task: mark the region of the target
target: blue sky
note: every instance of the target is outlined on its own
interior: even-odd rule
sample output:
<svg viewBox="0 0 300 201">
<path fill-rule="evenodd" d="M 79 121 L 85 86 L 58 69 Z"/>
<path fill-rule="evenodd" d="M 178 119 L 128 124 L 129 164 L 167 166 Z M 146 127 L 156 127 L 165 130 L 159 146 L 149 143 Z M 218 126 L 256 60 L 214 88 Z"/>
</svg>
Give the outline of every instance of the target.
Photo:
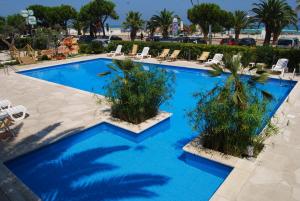
<svg viewBox="0 0 300 201">
<path fill-rule="evenodd" d="M 164 8 L 166 8 L 173 11 L 180 16 L 186 21 L 186 10 L 191 7 L 190 0 L 113 0 L 117 6 L 117 11 L 120 17 L 120 21 L 110 22 L 112 24 L 120 24 L 124 19 L 126 13 L 131 10 L 139 11 L 143 14 L 143 18 L 147 19 Z M 73 6 L 78 9 L 85 3 L 89 2 L 89 0 L 0 0 L 0 16 L 7 16 L 5 15 L 16 13 L 25 8 L 29 5 L 34 4 L 51 5 L 69 4 Z M 223 9 L 230 10 L 234 10 L 238 9 L 247 11 L 251 9 L 253 3 L 259 0 L 215 0 L 207 1 L 199 0 L 200 3 L 205 2 L 218 3 Z M 295 7 L 295 0 L 286 0 L 291 6 Z M 197 3 L 197 0 L 193 1 Z"/>
</svg>

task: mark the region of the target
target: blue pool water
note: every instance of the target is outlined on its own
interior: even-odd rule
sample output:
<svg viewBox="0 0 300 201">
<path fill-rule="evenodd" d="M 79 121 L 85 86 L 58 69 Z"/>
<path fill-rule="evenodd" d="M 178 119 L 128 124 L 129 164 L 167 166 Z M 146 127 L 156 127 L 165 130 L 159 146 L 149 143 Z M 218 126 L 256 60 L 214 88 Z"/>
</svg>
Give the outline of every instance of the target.
<svg viewBox="0 0 300 201">
<path fill-rule="evenodd" d="M 44 200 L 50 201 L 55 200 L 99 200 L 120 200 L 141 201 L 145 200 L 174 201 L 200 201 L 209 200 L 213 194 L 223 182 L 230 172 L 232 168 L 183 152 L 182 147 L 197 135 L 189 126 L 186 116 L 186 110 L 192 109 L 196 102 L 192 97 L 193 93 L 210 89 L 225 79 L 227 75 L 213 78 L 208 76 L 207 71 L 189 69 L 167 66 L 159 66 L 144 64 L 144 68 L 162 67 L 176 74 L 175 93 L 169 104 L 162 105 L 161 109 L 173 113 L 171 118 L 147 130 L 138 137 L 129 132 L 105 123 L 96 126 L 43 148 L 7 162 L 8 168 L 13 172 L 31 189 Z M 103 94 L 103 88 L 108 78 L 100 78 L 96 75 L 107 70 L 106 66 L 111 60 L 98 59 L 89 61 L 35 70 L 20 72 L 25 75 L 61 84 L 75 88 L 95 93 Z M 258 86 L 270 91 L 276 99 L 271 104 L 272 112 L 268 115 L 272 115 L 286 97 L 295 84 L 294 82 L 281 82 L 271 78 L 267 84 Z"/>
</svg>

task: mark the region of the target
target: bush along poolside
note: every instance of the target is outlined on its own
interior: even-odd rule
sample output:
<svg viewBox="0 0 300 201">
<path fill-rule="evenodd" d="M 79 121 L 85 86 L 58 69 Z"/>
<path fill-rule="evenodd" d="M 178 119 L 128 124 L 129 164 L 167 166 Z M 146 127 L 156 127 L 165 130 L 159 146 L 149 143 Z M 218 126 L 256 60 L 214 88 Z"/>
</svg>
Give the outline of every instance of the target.
<svg viewBox="0 0 300 201">
<path fill-rule="evenodd" d="M 200 134 L 201 143 L 204 148 L 212 149 L 223 153 L 240 157 L 245 156 L 255 156 L 263 149 L 265 135 L 257 135 L 266 122 L 265 115 L 268 111 L 268 104 L 273 98 L 271 94 L 256 87 L 256 83 L 263 83 L 267 80 L 268 76 L 265 72 L 259 72 L 262 74 L 244 79 L 238 72 L 242 70 L 241 63 L 239 58 L 234 59 L 229 55 L 225 55 L 225 68 L 231 72 L 223 84 L 217 86 L 208 92 L 195 94 L 195 96 L 198 100 L 196 107 L 192 111 L 188 112 L 189 119 L 194 130 L 198 131 Z M 212 76 L 218 76 L 224 71 L 220 66 L 213 66 L 211 73 Z M 266 129 L 269 135 L 272 129 Z"/>
<path fill-rule="evenodd" d="M 83 43 L 79 44 L 79 52 L 83 54 L 97 54 L 104 53 L 105 51 L 105 49 L 102 44 L 98 42 L 93 41 L 89 43 Z"/>
<path fill-rule="evenodd" d="M 135 124 L 138 124 L 157 115 L 159 111 L 160 106 L 172 97 L 174 91 L 173 87 L 175 76 L 174 74 L 168 73 L 165 70 L 151 67 L 148 71 L 143 69 L 142 65 L 135 63 L 129 59 L 124 60 L 114 60 L 112 65 L 107 66 L 112 70 L 100 74 L 100 76 L 104 76 L 108 75 L 112 77 L 104 88 L 105 90 L 105 95 L 112 104 L 111 111 L 111 115 L 116 118 Z"/>
<path fill-rule="evenodd" d="M 300 49 L 290 49 L 274 48 L 270 46 L 261 46 L 254 47 L 236 46 L 214 45 L 208 45 L 188 43 L 168 42 L 149 42 L 133 41 L 135 42 L 127 41 L 112 41 L 109 45 L 106 51 L 114 51 L 119 43 L 120 44 L 123 45 L 122 52 L 128 53 L 131 51 L 133 44 L 137 44 L 139 47 L 139 51 L 141 51 L 143 47 L 150 46 L 150 54 L 154 57 L 160 54 L 164 48 L 168 48 L 172 50 L 180 49 L 181 51 L 179 58 L 187 60 L 196 60 L 197 56 L 203 52 L 203 51 L 207 51 L 211 53 L 210 55 L 212 58 L 215 53 L 232 54 L 242 53 L 247 52 L 252 54 L 253 60 L 250 62 L 266 63 L 269 68 L 274 64 L 281 58 L 285 58 L 289 59 L 289 71 L 293 71 L 294 67 L 298 71 L 300 60 Z"/>
</svg>

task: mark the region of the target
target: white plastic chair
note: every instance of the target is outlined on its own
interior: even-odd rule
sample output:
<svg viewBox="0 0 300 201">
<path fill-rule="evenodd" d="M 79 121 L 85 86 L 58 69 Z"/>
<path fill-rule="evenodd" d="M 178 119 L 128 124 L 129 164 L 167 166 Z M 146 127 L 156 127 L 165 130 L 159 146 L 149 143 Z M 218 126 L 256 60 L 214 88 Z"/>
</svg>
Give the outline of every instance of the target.
<svg viewBox="0 0 300 201">
<path fill-rule="evenodd" d="M 13 107 L 9 107 L 6 109 L 2 109 L 4 110 L 0 111 L 0 122 L 1 128 L 6 130 L 8 132 L 13 136 L 15 136 L 15 135 L 14 131 L 10 129 L 10 123 L 5 122 L 8 120 L 8 122 L 12 121 L 17 122 L 22 120 L 25 119 L 27 110 L 24 106 L 20 105 L 18 106 Z"/>
<path fill-rule="evenodd" d="M 141 53 L 139 53 L 136 55 L 136 59 L 151 58 L 151 54 L 150 56 L 149 53 L 150 48 L 148 47 L 144 47 Z"/>
<path fill-rule="evenodd" d="M 115 51 L 112 51 L 106 55 L 109 56 L 120 56 L 125 54 L 121 52 L 122 50 L 122 45 L 118 45 Z"/>
<path fill-rule="evenodd" d="M 275 64 L 277 65 L 273 65 L 271 70 L 274 71 L 280 71 L 278 72 L 286 71 L 288 68 L 288 61 L 290 60 L 286 59 L 282 58 L 284 59 L 279 59 L 277 63 Z"/>
<path fill-rule="evenodd" d="M 11 107 L 11 102 L 9 100 L 5 99 L 3 100 L 1 100 L 0 103 L 0 111 L 2 111 L 4 109 Z"/>
<path fill-rule="evenodd" d="M 213 58 L 214 59 L 209 59 L 205 64 L 211 65 L 214 64 L 221 64 L 222 63 L 223 55 L 224 54 L 215 54 Z"/>
<path fill-rule="evenodd" d="M 17 105 L 19 106 L 10 107 L 6 109 L 2 109 L 1 113 L 2 115 L 2 116 L 6 114 L 6 117 L 8 117 L 12 120 L 15 121 L 19 121 L 23 120 L 26 116 L 27 109 L 25 109 L 27 108 L 21 105 Z"/>
</svg>

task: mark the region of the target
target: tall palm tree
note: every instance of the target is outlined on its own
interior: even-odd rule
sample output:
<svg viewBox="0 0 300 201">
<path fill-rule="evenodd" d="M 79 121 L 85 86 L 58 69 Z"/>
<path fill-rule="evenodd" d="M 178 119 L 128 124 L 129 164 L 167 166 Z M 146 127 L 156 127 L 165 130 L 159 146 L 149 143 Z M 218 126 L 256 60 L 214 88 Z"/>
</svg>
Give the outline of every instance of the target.
<svg viewBox="0 0 300 201">
<path fill-rule="evenodd" d="M 153 37 L 156 29 L 158 27 L 158 23 L 157 22 L 154 18 L 155 17 L 151 17 L 149 21 L 147 21 L 146 28 L 150 33 L 150 36 Z"/>
<path fill-rule="evenodd" d="M 164 38 L 168 37 L 169 33 L 169 29 L 172 23 L 173 19 L 173 15 L 174 13 L 165 9 L 158 14 L 160 15 L 154 15 L 152 18 L 153 20 L 157 22 L 158 27 L 160 27 L 162 34 Z"/>
<path fill-rule="evenodd" d="M 291 12 L 292 10 L 291 6 L 284 0 L 260 0 L 260 2 L 258 3 L 253 3 L 254 7 L 252 11 L 255 15 L 253 19 L 259 23 L 259 24 L 263 23 L 265 25 L 266 33 L 265 39 L 264 41 L 264 45 L 269 45 L 271 40 L 272 34 L 272 33 L 277 32 L 275 33 L 282 32 L 281 31 L 283 27 L 281 26 L 286 25 L 292 23 L 293 19 L 292 20 L 288 20 L 289 16 L 290 17 L 294 18 L 295 17 L 292 13 L 296 14 L 294 13 L 296 12 Z M 279 23 L 276 22 L 281 22 Z"/>
<path fill-rule="evenodd" d="M 276 43 L 281 33 L 282 29 L 287 26 L 290 25 L 294 26 L 296 30 L 297 28 L 298 30 L 297 21 L 298 23 L 298 18 L 296 12 L 289 6 L 285 6 L 284 11 L 285 9 L 285 12 L 281 14 L 281 18 L 275 22 L 274 26 L 273 35 L 273 44 L 277 44 Z"/>
<path fill-rule="evenodd" d="M 235 39 L 239 39 L 239 37 L 241 30 L 247 27 L 251 22 L 251 20 L 247 14 L 247 12 L 239 10 L 236 10 L 234 13 L 234 25 L 235 35 Z"/>
<path fill-rule="evenodd" d="M 144 22 L 141 18 L 142 14 L 138 12 L 136 12 L 130 11 L 127 15 L 125 22 L 123 22 L 123 27 L 126 29 L 130 29 L 130 35 L 131 41 L 134 41 L 136 37 L 138 30 L 142 28 L 144 24 Z"/>
</svg>

